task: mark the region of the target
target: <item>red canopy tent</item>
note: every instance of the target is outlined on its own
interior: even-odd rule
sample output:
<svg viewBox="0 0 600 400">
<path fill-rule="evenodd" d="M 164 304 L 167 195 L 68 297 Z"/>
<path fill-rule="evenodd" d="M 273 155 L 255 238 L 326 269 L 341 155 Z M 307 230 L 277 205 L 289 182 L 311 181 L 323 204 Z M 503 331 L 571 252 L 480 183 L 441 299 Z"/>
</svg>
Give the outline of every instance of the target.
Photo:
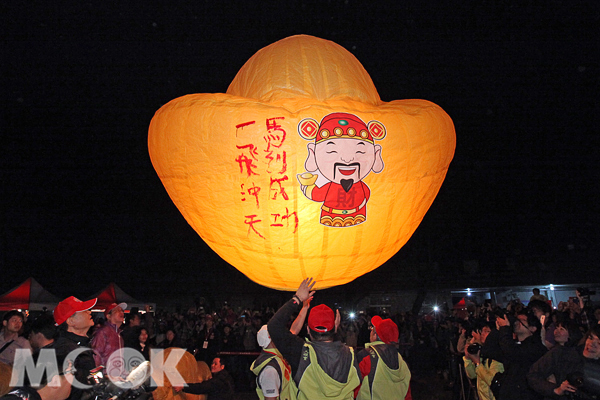
<svg viewBox="0 0 600 400">
<path fill-rule="evenodd" d="M 460 318 L 466 319 L 468 317 L 469 309 L 471 307 L 471 311 L 475 311 L 475 304 L 469 300 L 464 297 L 460 300 L 460 301 L 453 306 L 453 309 L 456 310 L 456 315 Z"/>
<path fill-rule="evenodd" d="M 61 299 L 46 290 L 33 278 L 29 278 L 18 286 L 9 291 L 0 297 L 0 311 L 9 311 L 15 309 L 29 310 L 36 311 L 40 311 L 44 309 L 53 310 Z"/>
<path fill-rule="evenodd" d="M 91 311 L 104 311 L 107 307 L 113 303 L 127 303 L 127 313 L 131 308 L 136 307 L 142 311 L 147 303 L 155 309 L 155 303 L 142 302 L 134 298 L 125 292 L 118 286 L 115 283 L 111 282 L 107 287 L 90 298 L 98 298 L 98 301 Z"/>
<path fill-rule="evenodd" d="M 454 309 L 465 309 L 467 308 L 467 304 L 465 298 L 463 297 L 460 301 L 453 306 Z"/>
</svg>

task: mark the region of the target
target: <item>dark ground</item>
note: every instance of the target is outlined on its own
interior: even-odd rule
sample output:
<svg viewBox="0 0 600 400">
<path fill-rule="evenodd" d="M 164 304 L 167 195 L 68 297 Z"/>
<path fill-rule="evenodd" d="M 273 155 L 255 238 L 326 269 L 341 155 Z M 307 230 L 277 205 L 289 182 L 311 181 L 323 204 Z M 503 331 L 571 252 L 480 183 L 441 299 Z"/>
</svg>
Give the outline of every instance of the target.
<svg viewBox="0 0 600 400">
<path fill-rule="evenodd" d="M 453 392 L 445 389 L 446 384 L 440 375 L 433 375 L 425 378 L 416 378 L 411 380 L 411 388 L 413 400 L 451 400 Z"/>
</svg>

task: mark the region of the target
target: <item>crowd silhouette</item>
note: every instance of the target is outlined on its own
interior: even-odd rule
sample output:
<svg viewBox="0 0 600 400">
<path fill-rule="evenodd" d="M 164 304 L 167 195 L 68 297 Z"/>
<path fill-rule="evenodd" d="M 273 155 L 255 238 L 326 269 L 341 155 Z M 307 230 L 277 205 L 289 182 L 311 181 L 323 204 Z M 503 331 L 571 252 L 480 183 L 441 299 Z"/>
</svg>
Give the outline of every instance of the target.
<svg viewBox="0 0 600 400">
<path fill-rule="evenodd" d="M 562 396 L 566 398 L 598 398 L 600 388 L 588 382 L 598 380 L 600 345 L 600 307 L 594 305 L 583 290 L 578 290 L 570 300 L 553 307 L 544 299 L 533 297 L 525 303 L 515 299 L 503 308 L 486 301 L 481 304 L 470 303 L 463 308 L 442 308 L 433 313 L 415 315 L 410 312 L 387 314 L 378 309 L 377 315 L 395 322 L 399 332 L 398 351 L 409 366 L 413 382 L 427 382 L 433 378 L 439 381 L 447 399 L 499 399 L 522 398 L 541 399 Z M 209 365 L 216 356 L 221 358 L 234 378 L 236 392 L 252 392 L 256 387 L 255 378 L 249 368 L 261 350 L 257 340 L 257 333 L 274 315 L 275 309 L 268 307 L 257 309 L 236 309 L 226 304 L 216 307 L 203 303 L 178 310 L 128 310 L 121 332 L 126 347 L 134 348 L 149 360 L 151 349 L 183 348 L 198 361 L 203 361 Z M 369 341 L 369 323 L 376 312 L 364 310 L 342 314 L 341 323 L 336 334 L 338 339 L 358 351 Z M 31 338 L 31 326 L 40 315 L 31 314 L 20 331 L 20 337 Z M 87 336 L 104 326 L 105 315 L 94 315 L 94 324 Z M 413 398 L 419 398 L 419 394 L 413 390 Z M 299 335 L 306 336 L 306 328 Z"/>
</svg>

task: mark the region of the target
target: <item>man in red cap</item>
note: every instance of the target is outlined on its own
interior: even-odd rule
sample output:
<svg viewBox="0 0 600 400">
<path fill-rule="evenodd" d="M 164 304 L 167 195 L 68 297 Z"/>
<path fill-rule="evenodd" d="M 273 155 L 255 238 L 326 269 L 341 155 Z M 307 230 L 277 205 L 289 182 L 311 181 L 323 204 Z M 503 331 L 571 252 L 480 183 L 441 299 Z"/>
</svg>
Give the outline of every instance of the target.
<svg viewBox="0 0 600 400">
<path fill-rule="evenodd" d="M 106 321 L 104 325 L 95 331 L 91 343 L 92 348 L 94 351 L 94 357 L 97 366 L 104 366 L 106 374 L 112 377 L 119 377 L 126 373 L 123 363 L 123 355 L 121 354 L 124 348 L 124 343 L 123 339 L 120 335 L 121 327 L 124 321 L 124 311 L 127 307 L 126 303 L 119 304 L 113 303 L 105 309 L 104 313 Z"/>
<path fill-rule="evenodd" d="M 362 383 L 357 395 L 357 400 L 367 399 L 371 400 L 380 399 L 384 400 L 393 399 L 405 399 L 408 391 L 411 375 L 409 368 L 398 351 L 397 346 L 399 332 L 396 324 L 390 319 L 384 319 L 375 315 L 371 320 L 370 343 L 365 344 L 365 349 L 356 354 L 363 379 Z"/>
<path fill-rule="evenodd" d="M 59 337 L 56 342 L 55 346 L 68 353 L 77 349 L 89 346 L 90 340 L 88 333 L 89 329 L 94 325 L 90 309 L 96 304 L 97 298 L 86 301 L 82 301 L 73 296 L 71 296 L 58 303 L 53 312 L 54 321 L 59 328 Z M 80 353 L 76 357 L 73 365 L 76 371 L 74 378 L 83 385 L 87 385 L 87 379 L 90 370 L 95 369 L 95 364 L 92 351 L 88 350 Z M 77 400 L 81 398 L 83 393 L 81 389 L 81 385 L 75 384 L 71 390 L 69 400 Z"/>
<path fill-rule="evenodd" d="M 314 295 L 314 291 L 310 291 L 316 282 L 307 277 L 300 285 L 292 299 L 282 306 L 268 323 L 268 331 L 272 340 L 292 369 L 292 377 L 298 389 L 297 400 L 332 399 L 354 399 L 354 389 L 359 386 L 361 378 L 360 372 L 352 349 L 339 341 L 335 340 L 336 323 L 339 319 L 330 308 L 325 305 L 315 306 L 310 312 L 308 318 L 308 333 L 311 341 L 306 341 L 290 332 L 287 326 L 289 319 L 295 312 L 299 312 L 304 302 Z"/>
<path fill-rule="evenodd" d="M 54 319 L 56 323 L 62 330 L 61 336 L 65 337 L 74 342 L 78 346 L 87 346 L 90 340 L 87 334 L 89 330 L 94 324 L 90 309 L 97 303 L 97 298 L 86 301 L 82 301 L 73 296 L 70 296 L 59 303 L 55 308 L 53 312 Z"/>
</svg>

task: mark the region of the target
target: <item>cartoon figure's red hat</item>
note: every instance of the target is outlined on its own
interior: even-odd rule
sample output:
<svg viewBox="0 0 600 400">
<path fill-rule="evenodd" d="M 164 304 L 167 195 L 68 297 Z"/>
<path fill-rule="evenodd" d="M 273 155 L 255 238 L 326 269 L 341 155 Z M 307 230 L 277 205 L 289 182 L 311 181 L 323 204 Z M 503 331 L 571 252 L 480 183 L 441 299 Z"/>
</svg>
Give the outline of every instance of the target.
<svg viewBox="0 0 600 400">
<path fill-rule="evenodd" d="M 308 140 L 315 139 L 315 144 L 329 139 L 344 138 L 351 138 L 366 141 L 373 144 L 375 139 L 380 140 L 384 138 L 386 134 L 386 130 L 383 124 L 378 121 L 371 121 L 366 125 L 360 118 L 355 115 L 347 113 L 333 113 L 326 116 L 322 119 L 320 124 L 315 120 L 311 118 L 304 118 L 298 125 L 298 131 L 301 137 Z"/>
</svg>

